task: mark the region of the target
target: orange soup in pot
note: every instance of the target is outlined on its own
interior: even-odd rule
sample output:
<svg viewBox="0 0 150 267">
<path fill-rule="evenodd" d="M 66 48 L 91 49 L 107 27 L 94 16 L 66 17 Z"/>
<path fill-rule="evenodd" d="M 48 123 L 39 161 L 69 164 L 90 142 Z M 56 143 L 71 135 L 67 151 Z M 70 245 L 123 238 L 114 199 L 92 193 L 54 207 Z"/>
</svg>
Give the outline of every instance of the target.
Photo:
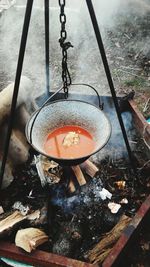
<svg viewBox="0 0 150 267">
<path fill-rule="evenodd" d="M 77 158 L 83 157 L 90 154 L 94 151 L 95 145 L 95 143 L 92 136 L 88 131 L 81 127 L 76 125 L 75 126 L 71 125 L 66 125 L 64 126 L 56 129 L 50 133 L 48 135 L 44 144 L 44 149 L 47 155 L 58 158 L 72 159 Z"/>
</svg>

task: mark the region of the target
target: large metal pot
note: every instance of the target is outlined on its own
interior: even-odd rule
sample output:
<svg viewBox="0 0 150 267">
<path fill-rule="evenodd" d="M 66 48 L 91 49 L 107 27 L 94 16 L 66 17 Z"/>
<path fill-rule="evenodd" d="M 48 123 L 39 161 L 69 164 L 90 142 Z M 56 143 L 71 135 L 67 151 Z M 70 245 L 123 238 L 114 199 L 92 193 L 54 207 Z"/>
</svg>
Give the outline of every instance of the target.
<svg viewBox="0 0 150 267">
<path fill-rule="evenodd" d="M 111 127 L 110 123 L 108 119 L 102 110 L 91 104 L 83 101 L 77 100 L 59 100 L 57 101 L 51 102 L 44 106 L 40 112 L 36 111 L 31 117 L 26 127 L 26 134 L 28 141 L 32 146 L 35 150 L 49 158 L 52 159 L 62 165 L 76 165 L 82 163 L 92 155 L 99 151 L 108 141 L 111 133 Z M 87 154 L 83 157 L 71 159 L 61 158 L 56 158 L 51 155 L 47 155 L 44 150 L 44 143 L 48 134 L 54 130 L 65 125 L 75 125 L 80 126 L 87 130 L 92 136 L 96 144 L 96 146 L 94 150 L 91 154 Z"/>
</svg>

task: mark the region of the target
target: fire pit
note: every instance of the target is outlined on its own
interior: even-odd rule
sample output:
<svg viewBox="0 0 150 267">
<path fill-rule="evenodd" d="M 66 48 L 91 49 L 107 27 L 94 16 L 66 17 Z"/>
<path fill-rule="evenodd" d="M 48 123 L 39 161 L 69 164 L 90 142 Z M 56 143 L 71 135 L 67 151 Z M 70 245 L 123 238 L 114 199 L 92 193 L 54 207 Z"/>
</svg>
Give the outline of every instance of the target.
<svg viewBox="0 0 150 267">
<path fill-rule="evenodd" d="M 112 138 L 105 148 L 105 157 L 100 149 L 106 144 L 110 135 L 110 125 L 103 112 L 92 105 L 78 100 L 62 100 L 53 103 L 49 103 L 32 116 L 27 128 L 27 136 L 29 141 L 37 151 L 56 161 L 44 162 L 45 167 L 41 169 L 41 157 L 39 163 L 36 155 L 36 161 L 32 160 L 35 152 L 31 151 L 30 158 L 25 164 L 15 169 L 15 179 L 9 187 L 1 192 L 1 203 L 4 210 L 8 212 L 1 215 L 0 232 L 4 236 L 0 253 L 5 258 L 9 252 L 10 258 L 44 266 L 91 266 L 102 263 L 107 255 L 112 251 L 113 255 L 112 245 L 117 241 L 123 230 L 130 223 L 128 236 L 131 232 L 132 224 L 132 218 L 149 192 L 149 178 L 148 167 L 149 163 L 143 149 L 141 158 L 135 146 L 136 172 L 132 169 L 122 148 L 122 141 L 119 145 L 121 154 L 117 158 L 116 148 L 112 147 L 116 157 L 110 157 L 110 147 L 122 139 L 117 134 L 115 143 Z M 97 146 L 93 151 L 82 156 L 71 159 L 49 155 L 43 149 L 43 142 L 49 133 L 57 128 L 56 126 L 68 126 L 68 113 L 70 126 L 85 126 L 85 130 L 92 134 Z M 117 113 L 118 120 L 126 150 L 131 162 L 133 158 L 125 127 L 126 123 L 123 119 L 116 95 L 107 60 L 92 2 L 88 0 L 87 4 L 93 25 L 112 96 L 111 101 L 111 112 L 108 112 L 114 125 L 113 130 L 117 130 L 116 123 L 113 119 L 113 115 Z M 13 122 L 20 80 L 33 0 L 28 0 L 17 70 L 10 118 L 3 161 L 1 171 L 1 185 L 5 167 Z M 65 42 L 67 35 L 65 29 L 66 18 L 64 12 L 65 2 L 59 1 L 60 7 L 61 37 L 59 41 L 62 49 L 62 72 L 64 95 L 68 98 L 68 87 L 72 84 L 67 65 L 67 49 L 72 46 L 70 42 Z M 47 90 L 49 96 L 49 28 L 48 1 L 45 1 L 46 59 Z M 4 241 L 16 242 L 18 248 Z M 71 165 L 71 168 L 59 166 L 56 162 L 65 165 Z M 136 145 L 139 139 L 135 136 L 135 140 L 129 140 Z M 65 119 L 61 125 L 62 108 Z M 112 262 L 106 260 L 105 266 L 111 266 Z M 104 130 L 98 122 L 99 118 L 103 122 Z M 32 252 L 38 245 L 41 251 Z M 32 254 L 28 255 L 20 250 L 20 248 Z M 145 213 L 149 210 L 148 204 L 146 204 Z M 92 155 L 91 161 L 84 161 Z M 49 121 L 52 114 L 52 121 L 49 127 Z M 129 119 L 133 116 L 128 111 Z M 104 107 L 106 112 L 108 106 Z M 101 131 L 103 135 L 99 138 Z M 62 141 L 66 143 L 66 138 Z"/>
<path fill-rule="evenodd" d="M 7 189 L 3 191 L 1 197 L 3 206 L 5 210 L 10 210 L 10 208 L 16 201 L 20 201 L 25 207 L 29 207 L 30 211 L 39 209 L 42 216 L 36 221 L 26 222 L 23 227 L 37 226 L 43 229 L 49 236 L 49 242 L 40 247 L 41 251 L 37 250 L 31 254 L 27 255 L 19 249 L 7 243 L 3 242 L 0 251 L 1 255 L 7 257 L 9 251 L 10 258 L 36 264 L 43 266 L 50 264 L 54 267 L 57 261 L 58 266 L 79 266 L 79 264 L 87 266 L 84 262 L 89 260 L 88 252 L 99 243 L 100 236 L 111 229 L 116 225 L 124 212 L 129 217 L 134 216 L 138 208 L 145 198 L 149 191 L 146 185 L 149 181 L 148 170 L 146 166 L 143 169 L 143 165 L 146 161 L 146 157 L 142 164 L 143 159 L 139 158 L 139 170 L 136 176 L 129 167 L 128 160 L 125 165 L 125 158 L 105 158 L 105 160 L 97 161 L 93 179 L 91 173 L 87 174 L 88 170 L 84 164 L 80 165 L 86 183 L 80 185 L 76 183 L 73 176 L 71 184 L 69 178 L 67 168 L 62 173 L 62 168 L 57 164 L 50 166 L 50 171 L 47 164 L 44 170 L 48 172 L 49 176 L 55 177 L 61 175 L 63 177 L 56 183 L 51 183 L 51 180 L 46 179 L 42 189 L 39 177 L 34 163 L 31 159 L 24 165 L 19 167 L 16 171 L 14 183 Z M 109 202 L 120 204 L 121 207 L 117 213 L 113 214 L 108 207 Z M 112 198 L 107 198 L 103 201 L 101 192 L 105 188 L 113 195 L 106 195 Z M 104 149 L 105 153 L 114 139 L 114 131 L 112 131 L 112 139 Z M 112 101 L 107 97 L 102 100 L 109 103 L 112 111 Z M 119 203 L 126 198 L 128 202 Z M 10 240 L 14 240 L 13 232 Z M 109 259 L 109 265 L 105 266 L 112 266 Z M 110 112 L 107 104 L 107 112 Z M 65 259 L 62 255 L 69 257 Z M 79 259 L 77 261 L 69 258 Z M 12 196 L 10 198 L 10 192 L 12 192 Z"/>
</svg>

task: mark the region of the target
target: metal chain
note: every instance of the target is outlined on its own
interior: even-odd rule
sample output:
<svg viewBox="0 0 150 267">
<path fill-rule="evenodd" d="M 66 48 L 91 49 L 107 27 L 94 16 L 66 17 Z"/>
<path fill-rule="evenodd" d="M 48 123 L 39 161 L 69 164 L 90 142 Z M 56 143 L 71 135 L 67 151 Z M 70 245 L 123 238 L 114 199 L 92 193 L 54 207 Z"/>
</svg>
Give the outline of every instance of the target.
<svg viewBox="0 0 150 267">
<path fill-rule="evenodd" d="M 68 68 L 67 60 L 68 56 L 67 52 L 68 48 L 73 47 L 71 43 L 70 42 L 66 42 L 67 34 L 65 27 L 66 21 L 66 16 L 64 12 L 65 4 L 66 4 L 66 0 L 58 0 L 60 8 L 60 13 L 59 17 L 61 25 L 60 38 L 59 40 L 61 48 L 62 48 L 62 75 L 63 85 L 65 96 L 66 99 L 68 96 L 68 87 L 71 83 L 71 77 Z"/>
</svg>

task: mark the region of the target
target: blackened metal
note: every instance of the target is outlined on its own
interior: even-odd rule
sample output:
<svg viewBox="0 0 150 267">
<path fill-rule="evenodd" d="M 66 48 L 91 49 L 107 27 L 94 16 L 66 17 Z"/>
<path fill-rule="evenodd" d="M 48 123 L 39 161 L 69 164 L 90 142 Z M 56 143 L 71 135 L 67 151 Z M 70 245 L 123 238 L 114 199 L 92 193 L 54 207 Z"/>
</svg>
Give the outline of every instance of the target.
<svg viewBox="0 0 150 267">
<path fill-rule="evenodd" d="M 49 96 L 50 88 L 50 81 L 49 64 L 49 0 L 45 0 L 44 4 L 45 12 L 45 59 L 46 75 L 46 92 L 47 96 Z"/>
<path fill-rule="evenodd" d="M 6 138 L 4 149 L 4 153 L 3 157 L 2 162 L 0 173 L 0 187 L 1 189 L 4 174 L 5 170 L 5 167 L 7 159 L 9 147 L 10 139 L 12 131 L 12 129 L 14 121 L 16 106 L 19 89 L 20 82 L 23 64 L 25 51 L 27 38 L 29 26 L 31 15 L 33 3 L 33 0 L 28 0 L 27 2 L 25 14 L 24 23 L 22 33 L 21 42 L 20 47 L 18 60 L 16 74 L 15 80 L 14 89 L 12 100 L 10 115 L 8 125 L 8 129 L 7 133 Z"/>
<path fill-rule="evenodd" d="M 93 26 L 99 49 L 102 59 L 106 75 L 110 89 L 115 107 L 118 118 L 122 132 L 123 137 L 125 142 L 128 153 L 129 158 L 133 169 L 135 169 L 133 157 L 131 149 L 129 143 L 127 135 L 123 121 L 122 116 L 121 118 L 121 113 L 118 102 L 114 86 L 110 71 L 106 55 L 102 39 L 98 24 L 94 9 L 93 7 L 92 0 L 86 0 L 87 5 L 91 19 Z"/>
<path fill-rule="evenodd" d="M 66 16 L 64 12 L 64 10 L 66 2 L 65 0 L 58 0 L 60 8 L 60 13 L 59 17 L 61 25 L 60 38 L 59 40 L 60 46 L 62 49 L 62 77 L 64 90 L 65 96 L 66 99 L 68 96 L 68 87 L 71 83 L 71 78 L 68 67 L 67 60 L 68 58 L 68 54 L 67 50 L 71 47 L 73 47 L 71 43 L 70 42 L 66 42 L 67 34 L 65 27 L 66 21 Z"/>
<path fill-rule="evenodd" d="M 98 98 L 98 104 L 100 109 L 103 110 L 104 104 L 105 103 L 101 103 L 101 99 L 99 94 L 97 90 L 92 86 L 88 84 L 82 83 L 74 83 L 76 84 L 72 83 L 71 86 L 73 85 L 74 87 L 74 85 L 77 86 L 82 85 L 80 86 L 85 86 L 89 87 L 94 90 Z"/>
</svg>

